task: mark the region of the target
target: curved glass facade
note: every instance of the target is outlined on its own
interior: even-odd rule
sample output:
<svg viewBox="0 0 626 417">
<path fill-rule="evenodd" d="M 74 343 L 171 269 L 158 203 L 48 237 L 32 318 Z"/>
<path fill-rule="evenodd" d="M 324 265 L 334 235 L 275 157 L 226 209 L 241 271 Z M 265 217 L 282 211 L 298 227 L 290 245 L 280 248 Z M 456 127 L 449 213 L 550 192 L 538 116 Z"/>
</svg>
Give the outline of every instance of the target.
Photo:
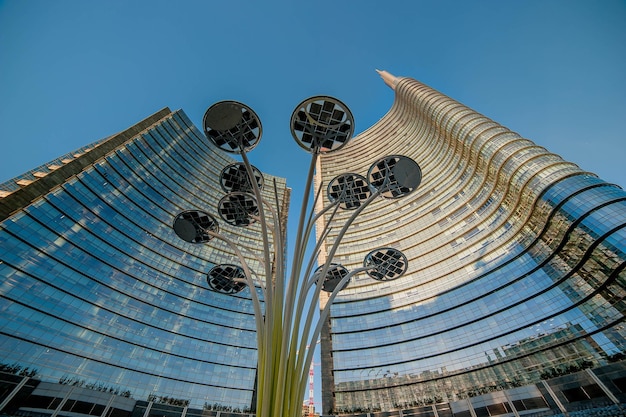
<svg viewBox="0 0 626 417">
<path fill-rule="evenodd" d="M 234 253 L 222 242 L 214 240 L 205 245 L 193 245 L 178 238 L 172 228 L 174 217 L 189 208 L 214 213 L 223 193 L 219 181 L 220 171 L 234 160 L 214 148 L 182 112 L 162 111 L 158 117 L 85 149 L 80 153 L 32 171 L 14 182 L 29 188 L 17 191 L 4 186 L 1 200 L 6 213 L 0 226 L 0 352 L 2 370 L 19 369 L 22 375 L 34 371 L 36 379 L 83 387 L 103 387 L 135 399 L 169 398 L 193 407 L 216 404 L 245 410 L 253 404 L 256 370 L 256 342 L 254 317 L 248 289 L 237 295 L 225 295 L 210 291 L 205 276 L 214 264 L 237 263 Z M 259 227 L 235 228 L 220 221 L 220 230 L 233 239 L 242 250 L 254 253 L 261 247 Z M 276 180 L 280 197 L 286 205 L 289 193 L 284 179 L 266 175 L 266 181 Z M 254 255 L 247 259 L 252 270 L 262 271 Z M 274 190 L 266 192 L 269 201 L 274 201 Z"/>
<path fill-rule="evenodd" d="M 333 261 L 352 269 L 362 266 L 364 255 L 382 245 L 400 249 L 409 259 L 408 273 L 392 282 L 375 282 L 362 273 L 335 299 L 322 340 L 323 413 L 386 410 L 467 398 L 488 392 L 532 384 L 550 376 L 601 365 L 626 352 L 626 329 L 624 325 L 626 281 L 626 193 L 444 95 L 410 78 L 387 78 L 396 95 L 394 105 L 383 118 L 340 151 L 321 157 L 316 182 L 321 187 L 343 172 L 366 173 L 372 162 L 385 155 L 406 155 L 421 164 L 423 179 L 418 191 L 401 200 L 376 200 L 360 215 L 346 235 Z M 331 232 L 325 243 L 330 246 L 338 234 Z M 344 212 L 335 222 L 343 221 L 352 213 Z"/>
</svg>

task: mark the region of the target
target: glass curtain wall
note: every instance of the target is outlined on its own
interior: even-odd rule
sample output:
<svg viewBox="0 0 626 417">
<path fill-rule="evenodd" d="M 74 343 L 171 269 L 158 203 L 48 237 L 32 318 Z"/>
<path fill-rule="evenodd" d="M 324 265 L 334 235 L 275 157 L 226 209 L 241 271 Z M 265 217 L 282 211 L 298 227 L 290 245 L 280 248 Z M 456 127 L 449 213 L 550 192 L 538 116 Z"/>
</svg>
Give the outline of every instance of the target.
<svg viewBox="0 0 626 417">
<path fill-rule="evenodd" d="M 396 78 L 394 106 L 379 122 L 361 134 L 342 150 L 321 158 L 316 184 L 324 188 L 338 173 L 352 172 L 364 175 L 370 163 L 384 155 L 406 155 L 421 164 L 423 178 L 419 190 L 403 200 L 377 200 L 361 214 L 344 239 L 334 260 L 350 269 L 360 266 L 364 255 L 381 244 L 401 250 L 409 258 L 409 272 L 393 282 L 376 282 L 360 275 L 335 299 L 322 341 L 323 391 L 324 413 L 385 410 L 459 399 L 536 382 L 547 377 L 608 363 L 626 350 L 625 310 L 626 193 L 543 148 L 423 84 L 408 78 Z M 337 235 L 331 232 L 326 243 L 331 245 Z"/>
<path fill-rule="evenodd" d="M 45 381 L 97 388 L 105 387 L 139 400 L 166 398 L 198 408 L 217 405 L 245 410 L 252 405 L 256 373 L 256 344 L 254 319 L 249 289 L 237 295 L 223 295 L 209 290 L 205 276 L 212 266 L 223 263 L 238 263 L 232 251 L 223 243 L 212 241 L 206 245 L 196 245 L 184 242 L 175 235 L 172 224 L 176 215 L 185 210 L 195 209 L 214 213 L 223 192 L 219 184 L 220 171 L 234 160 L 213 148 L 181 110 L 170 114 L 105 155 L 0 223 L 0 356 L 4 369 L 34 370 L 34 377 Z M 241 249 L 254 253 L 261 245 L 257 226 L 244 229 L 221 224 L 221 230 L 233 237 Z M 288 198 L 285 179 L 266 176 L 266 181 L 276 180 L 280 198 Z M 253 271 L 263 271 L 256 259 L 250 255 L 249 262 Z M 274 193 L 266 190 L 268 201 L 274 201 Z M 97 152 L 97 143 L 86 155 Z"/>
</svg>

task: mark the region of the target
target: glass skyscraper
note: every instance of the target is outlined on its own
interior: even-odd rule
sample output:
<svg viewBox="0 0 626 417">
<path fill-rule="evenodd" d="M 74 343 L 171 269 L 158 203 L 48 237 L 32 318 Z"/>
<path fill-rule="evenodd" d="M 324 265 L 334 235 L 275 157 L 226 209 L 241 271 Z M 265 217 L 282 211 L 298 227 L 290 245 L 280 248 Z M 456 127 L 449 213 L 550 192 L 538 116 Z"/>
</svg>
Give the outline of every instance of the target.
<svg viewBox="0 0 626 417">
<path fill-rule="evenodd" d="M 617 407 L 626 401 L 626 271 L 626 192 L 417 81 L 380 72 L 397 99 L 388 114 L 337 152 L 320 155 L 316 168 L 315 187 L 326 187 L 341 173 L 365 174 L 374 161 L 388 155 L 405 156 L 420 163 L 423 178 L 418 189 L 402 199 L 375 199 L 352 223 L 332 261 L 354 271 L 374 248 L 388 247 L 400 250 L 408 258 L 408 273 L 393 281 L 375 281 L 365 274 L 356 276 L 334 301 L 321 338 L 323 414 L 350 414 L 362 417 L 479 417 L 569 410 L 567 403 L 584 400 Z M 236 161 L 212 145 L 183 112 L 164 109 L 120 133 L 83 147 L 0 185 L 0 413 L 25 417 L 59 416 L 142 417 L 233 417 L 243 412 L 247 417 L 255 403 L 257 347 L 251 290 L 229 295 L 213 291 L 206 274 L 218 265 L 239 263 L 226 242 L 214 239 L 204 244 L 190 243 L 184 227 L 173 230 L 179 215 L 215 214 L 227 187 L 221 180 L 227 172 L 234 184 L 240 172 L 227 170 Z M 258 254 L 263 244 L 258 223 L 241 229 L 219 220 L 220 234 L 228 235 L 242 251 L 257 278 L 264 280 Z M 290 191 L 284 179 L 265 174 L 264 199 L 279 204 L 282 217 L 288 212 Z M 341 227 L 332 227 L 319 251 L 322 262 Z M 338 211 L 333 221 L 342 224 L 354 211 Z M 319 218 L 318 233 L 324 229 L 328 215 Z M 321 306 L 329 295 L 322 291 Z"/>
<path fill-rule="evenodd" d="M 384 155 L 405 155 L 419 162 L 424 177 L 418 190 L 402 200 L 380 200 L 371 204 L 358 218 L 345 237 L 333 261 L 352 269 L 362 266 L 364 255 L 384 244 L 402 251 L 408 258 L 409 270 L 402 278 L 387 282 L 372 281 L 367 275 L 357 276 L 335 300 L 321 342 L 324 413 L 365 412 L 406 408 L 457 401 L 538 384 L 544 379 L 583 370 L 594 377 L 593 370 L 624 357 L 626 338 L 624 315 L 626 311 L 626 193 L 618 186 L 610 184 L 463 105 L 417 81 L 380 72 L 385 81 L 395 92 L 395 101 L 389 113 L 339 151 L 321 157 L 317 173 L 317 186 L 323 186 L 345 171 L 364 175 L 371 163 Z M 543 398 L 532 389 L 525 394 L 527 399 Z M 331 231 L 326 244 L 331 244 L 338 234 Z M 539 399 L 529 409 L 547 406 Z M 468 411 L 458 411 L 458 415 L 473 415 Z M 502 405 L 502 413 L 514 411 Z"/>
<path fill-rule="evenodd" d="M 163 110 L 121 133 L 99 141 L 0 185 L 0 389 L 0 409 L 10 409 L 10 402 L 19 400 L 32 412 L 77 412 L 94 415 L 122 416 L 131 414 L 136 400 L 203 409 L 249 410 L 254 400 L 256 369 L 256 341 L 254 317 L 249 290 L 230 296 L 208 290 L 207 273 L 214 265 L 236 263 L 234 253 L 220 240 L 197 245 L 179 239 L 172 228 L 175 217 L 186 209 L 214 212 L 224 192 L 220 187 L 220 172 L 235 160 L 213 147 L 182 111 Z M 239 229 L 222 222 L 219 231 L 230 236 L 247 255 L 252 270 L 262 271 L 254 254 L 262 247 L 258 225 Z M 284 179 L 265 175 L 265 182 L 276 181 L 279 201 L 287 207 L 290 194 Z M 273 190 L 264 192 L 269 201 L 276 201 Z"/>
</svg>

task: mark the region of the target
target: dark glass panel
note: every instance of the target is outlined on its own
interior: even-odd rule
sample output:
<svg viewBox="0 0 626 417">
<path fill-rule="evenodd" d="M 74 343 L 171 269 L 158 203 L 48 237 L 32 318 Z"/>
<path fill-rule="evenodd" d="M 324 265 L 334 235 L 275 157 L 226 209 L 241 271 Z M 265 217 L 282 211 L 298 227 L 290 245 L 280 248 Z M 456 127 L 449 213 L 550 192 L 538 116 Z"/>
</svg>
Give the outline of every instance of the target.
<svg viewBox="0 0 626 417">
<path fill-rule="evenodd" d="M 528 410 L 542 408 L 549 408 L 548 404 L 547 404 L 543 398 L 539 397 L 532 397 L 534 398 L 530 398 L 522 400 L 525 408 L 518 408 L 518 411 L 527 409 Z"/>
<path fill-rule="evenodd" d="M 582 387 L 586 393 L 590 398 L 597 398 L 606 397 L 606 395 L 599 385 L 595 384 L 589 384 L 591 385 L 586 385 Z"/>
<path fill-rule="evenodd" d="M 476 416 L 477 417 L 489 417 L 489 412 L 486 407 L 479 407 L 474 409 Z"/>
<path fill-rule="evenodd" d="M 494 416 L 504 414 L 511 412 L 509 409 L 508 405 L 504 403 L 501 403 L 497 404 L 487 405 L 487 410 L 489 411 L 489 415 Z"/>
<path fill-rule="evenodd" d="M 613 384 L 623 393 L 626 393 L 626 377 L 620 377 L 622 378 L 617 378 L 612 380 Z"/>
<path fill-rule="evenodd" d="M 116 408 L 112 408 L 108 414 L 108 417 L 130 417 L 131 413 L 130 411 L 123 410 Z"/>
</svg>

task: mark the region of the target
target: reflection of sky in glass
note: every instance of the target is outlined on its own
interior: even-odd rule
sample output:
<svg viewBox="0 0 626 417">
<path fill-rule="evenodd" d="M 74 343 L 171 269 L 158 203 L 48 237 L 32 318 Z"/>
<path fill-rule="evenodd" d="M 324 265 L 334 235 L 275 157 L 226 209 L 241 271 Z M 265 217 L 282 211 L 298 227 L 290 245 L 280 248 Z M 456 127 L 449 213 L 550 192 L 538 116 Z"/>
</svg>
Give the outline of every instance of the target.
<svg viewBox="0 0 626 417">
<path fill-rule="evenodd" d="M 0 351 L 4 363 L 16 363 L 37 368 L 41 379 L 54 382 L 66 377 L 128 389 L 135 398 L 146 398 L 151 393 L 192 400 L 200 408 L 206 400 L 244 407 L 250 406 L 256 373 L 256 335 L 249 289 L 234 296 L 218 294 L 207 289 L 206 274 L 215 264 L 233 259 L 223 244 L 194 245 L 178 240 L 171 227 L 177 213 L 187 208 L 213 208 L 223 193 L 217 181 L 219 172 L 229 162 L 204 144 L 195 143 L 200 138 L 193 128 L 184 133 L 190 123 L 184 114 L 176 114 L 172 119 L 142 134 L 124 149 L 111 153 L 93 167 L 88 168 L 4 223 L 0 235 L 1 310 L 0 329 L 10 337 L 0 337 Z M 258 230 L 226 228 L 245 252 L 260 247 Z M 250 268 L 261 271 L 257 258 L 250 258 Z M 284 188 L 284 180 L 277 178 L 279 194 Z"/>
<path fill-rule="evenodd" d="M 372 203 L 349 231 L 335 258 L 349 269 L 357 265 L 368 247 L 383 244 L 400 249 L 408 256 L 409 270 L 405 276 L 390 283 L 377 283 L 359 276 L 333 303 L 331 317 L 335 390 L 367 400 L 364 388 L 396 382 L 399 397 L 403 385 L 420 380 L 440 384 L 442 376 L 461 375 L 443 379 L 463 390 L 494 377 L 499 371 L 531 383 L 546 368 L 588 360 L 598 361 L 625 348 L 624 335 L 615 326 L 623 316 L 611 305 L 617 298 L 601 285 L 607 281 L 612 248 L 624 247 L 617 236 L 626 222 L 625 191 L 582 173 L 573 166 L 516 134 L 413 81 L 405 80 L 400 95 L 425 114 L 409 115 L 402 100 L 380 126 L 394 125 L 401 140 L 387 145 L 385 151 L 393 153 L 396 145 L 423 165 L 424 180 L 418 192 L 395 204 Z M 374 157 L 361 150 L 377 146 L 378 132 L 374 129 L 355 139 L 361 146 L 347 147 L 340 158 L 324 160 L 328 178 L 348 168 L 358 172 L 355 161 Z M 459 142 L 471 161 L 455 160 L 445 146 Z M 613 266 L 624 260 L 623 250 L 618 250 Z M 404 116 L 414 123 L 397 122 Z M 347 384 L 362 380 L 363 386 Z"/>
</svg>

